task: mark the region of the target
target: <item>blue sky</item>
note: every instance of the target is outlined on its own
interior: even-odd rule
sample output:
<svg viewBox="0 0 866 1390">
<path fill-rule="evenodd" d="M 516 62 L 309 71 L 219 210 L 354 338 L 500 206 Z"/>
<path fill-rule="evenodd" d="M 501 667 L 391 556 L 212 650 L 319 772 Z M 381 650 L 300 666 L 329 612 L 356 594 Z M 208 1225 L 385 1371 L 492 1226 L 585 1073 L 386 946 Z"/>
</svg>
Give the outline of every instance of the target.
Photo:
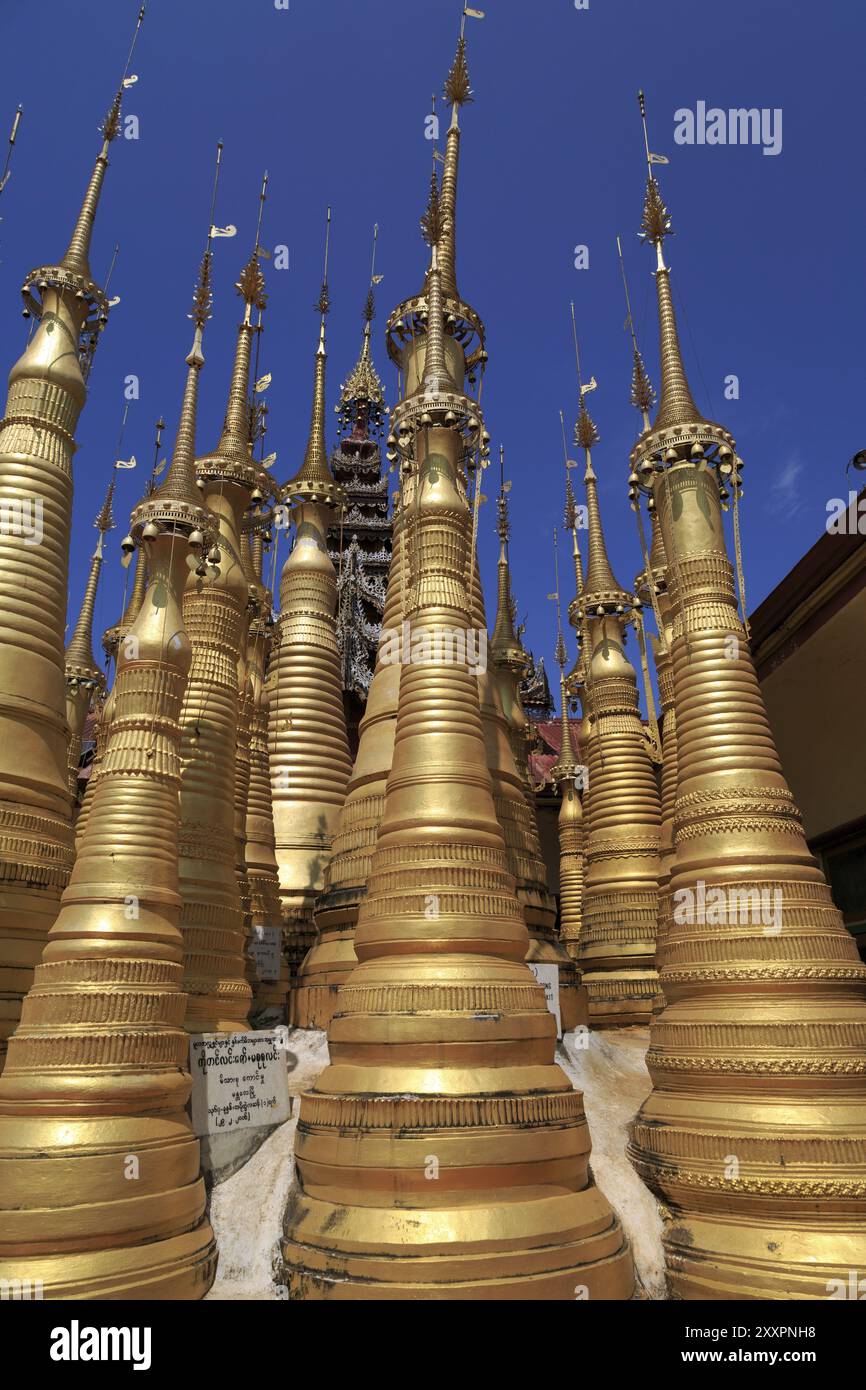
<svg viewBox="0 0 866 1390">
<path fill-rule="evenodd" d="M 630 357 L 614 237 L 622 236 L 639 336 L 652 377 L 658 378 L 652 253 L 637 241 L 645 168 L 635 92 L 646 88 L 653 148 L 671 157 L 660 178 L 677 233 L 668 243 L 686 361 L 698 406 L 733 431 L 746 464 L 743 525 L 749 609 L 762 599 L 822 532 L 828 498 L 846 494 L 846 461 L 866 444 L 863 352 L 865 183 L 863 175 L 862 55 L 866 46 L 866 7 L 857 0 L 591 0 L 584 11 L 568 0 L 478 0 L 488 18 L 468 25 L 475 102 L 464 110 L 458 260 L 460 290 L 486 320 L 490 360 L 482 403 L 495 448 L 503 441 L 512 490 L 514 582 L 530 645 L 553 663 L 551 528 L 561 522 L 563 478 L 558 412 L 577 410 L 569 303 L 575 300 L 585 371 L 600 382 L 590 402 L 602 435 L 594 455 L 611 558 L 621 581 L 634 577 L 640 557 L 625 481 L 638 418 L 628 403 Z M 424 119 L 450 65 L 459 21 L 460 0 L 294 0 L 282 11 L 270 0 L 151 0 L 134 65 L 141 81 L 127 94 L 126 110 L 139 118 L 139 138 L 115 143 L 95 240 L 93 267 L 98 279 L 120 243 L 112 292 L 121 295 L 97 354 L 76 457 L 71 621 L 77 608 L 95 535 L 92 526 L 115 454 L 126 375 L 140 377 L 140 400 L 131 406 L 123 453 L 139 458 L 139 471 L 120 475 L 117 531 L 111 535 L 96 620 L 98 632 L 118 615 L 122 580 L 118 544 L 150 463 L 153 420 L 163 413 L 173 438 L 191 330 L 186 316 L 207 220 L 215 141 L 226 142 L 217 222 L 237 224 L 239 237 L 216 244 L 215 313 L 207 332 L 199 436 L 202 452 L 219 438 L 237 315 L 234 281 L 251 245 L 261 171 L 271 171 L 263 243 L 289 246 L 290 270 L 268 272 L 270 299 L 262 363 L 273 375 L 269 441 L 280 480 L 296 470 L 307 435 L 325 207 L 333 207 L 328 379 L 331 405 L 359 347 L 373 222 L 380 226 L 376 359 L 392 404 L 397 383 L 380 337 L 387 313 L 420 285 L 426 254 L 418 229 L 431 166 Z M 7 368 L 26 342 L 18 291 L 26 270 L 61 254 L 98 145 L 97 129 L 123 66 L 136 0 L 0 0 L 0 137 L 20 100 L 25 109 L 10 182 L 0 202 L 0 335 Z M 782 108 L 783 151 L 772 158 L 754 146 L 675 145 L 675 111 L 701 101 L 712 107 Z M 494 479 L 489 473 L 479 541 L 489 603 L 495 594 Z M 724 399 L 724 380 L 739 377 L 740 400 Z M 574 269 L 576 245 L 589 247 L 589 269 Z"/>
</svg>

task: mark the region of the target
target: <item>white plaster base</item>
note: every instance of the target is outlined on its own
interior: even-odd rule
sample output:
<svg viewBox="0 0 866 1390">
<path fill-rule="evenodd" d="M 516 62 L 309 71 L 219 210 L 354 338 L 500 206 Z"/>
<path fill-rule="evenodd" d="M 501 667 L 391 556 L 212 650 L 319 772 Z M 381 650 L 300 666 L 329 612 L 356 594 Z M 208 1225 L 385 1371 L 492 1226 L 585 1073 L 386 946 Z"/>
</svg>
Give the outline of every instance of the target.
<svg viewBox="0 0 866 1390">
<path fill-rule="evenodd" d="M 635 1174 L 625 1155 L 626 1128 L 651 1088 L 643 1060 L 649 1038 L 647 1029 L 632 1028 L 588 1035 L 588 1047 L 580 1046 L 580 1033 L 567 1033 L 557 1048 L 557 1059 L 577 1088 L 582 1090 L 592 1138 L 592 1166 L 596 1181 L 614 1207 L 631 1242 L 640 1286 L 646 1298 L 665 1299 L 666 1293 L 661 1237 L 662 1223 L 655 1199 Z M 285 1289 L 274 1281 L 284 1214 L 294 1176 L 293 1143 L 299 1105 L 295 1100 L 292 1119 L 276 1128 L 242 1167 L 212 1191 L 209 1211 L 219 1250 L 217 1278 L 207 1298 L 219 1300 L 271 1300 L 285 1298 Z M 296 1029 L 289 1032 L 289 1089 L 294 1098 L 309 1087 L 328 1062 L 326 1033 Z"/>
<path fill-rule="evenodd" d="M 210 1217 L 217 1242 L 219 1256 L 216 1280 L 206 1298 L 217 1300 L 272 1300 L 284 1297 L 284 1290 L 273 1280 L 288 1195 L 295 1176 L 293 1148 L 299 1103 L 296 1098 L 309 1087 L 328 1063 L 327 1037 L 323 1031 L 289 1030 L 288 1040 L 289 1092 L 293 1099 L 293 1115 L 273 1131 L 244 1165 L 213 1189 L 210 1198 Z"/>
<path fill-rule="evenodd" d="M 649 1038 L 649 1029 L 635 1027 L 580 1035 L 580 1030 L 566 1034 L 557 1050 L 557 1059 L 577 1089 L 582 1091 L 592 1142 L 591 1165 L 597 1184 L 613 1206 L 631 1242 L 638 1280 L 645 1296 L 656 1301 L 667 1297 L 662 1240 L 662 1220 L 656 1200 L 634 1171 L 626 1155 L 627 1127 L 652 1087 L 644 1062 Z M 589 1046 L 580 1045 L 585 1037 Z"/>
</svg>

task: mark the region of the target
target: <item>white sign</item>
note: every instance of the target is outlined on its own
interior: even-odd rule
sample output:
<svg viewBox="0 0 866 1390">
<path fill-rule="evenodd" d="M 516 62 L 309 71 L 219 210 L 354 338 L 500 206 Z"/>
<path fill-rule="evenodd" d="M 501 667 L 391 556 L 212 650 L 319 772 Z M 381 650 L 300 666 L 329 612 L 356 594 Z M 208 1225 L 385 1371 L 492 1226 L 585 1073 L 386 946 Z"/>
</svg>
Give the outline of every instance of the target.
<svg viewBox="0 0 866 1390">
<path fill-rule="evenodd" d="M 553 1014 L 556 1020 L 557 1037 L 562 1038 L 562 1028 L 559 997 L 559 967 L 555 964 L 527 962 L 538 983 L 544 987 L 548 1010 Z"/>
<path fill-rule="evenodd" d="M 248 952 L 255 965 L 259 980 L 263 982 L 278 982 L 280 977 L 282 937 L 281 928 L 253 923 L 248 945 Z"/>
<path fill-rule="evenodd" d="M 198 1136 L 222 1133 L 230 1130 L 276 1125 L 289 1118 L 291 1112 L 286 1053 L 275 1029 L 229 1035 L 213 1034 L 190 1035 L 190 1068 L 192 1079 L 191 1111 L 193 1130 Z"/>
</svg>

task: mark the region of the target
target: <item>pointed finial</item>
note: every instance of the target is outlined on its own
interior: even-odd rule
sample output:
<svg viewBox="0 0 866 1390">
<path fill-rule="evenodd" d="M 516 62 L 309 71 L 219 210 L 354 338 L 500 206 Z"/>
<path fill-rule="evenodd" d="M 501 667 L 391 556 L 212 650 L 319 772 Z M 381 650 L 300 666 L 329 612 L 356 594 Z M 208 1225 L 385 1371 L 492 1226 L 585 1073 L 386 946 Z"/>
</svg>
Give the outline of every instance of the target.
<svg viewBox="0 0 866 1390">
<path fill-rule="evenodd" d="M 433 395 L 456 390 L 445 353 L 444 328 L 444 303 L 441 270 L 439 260 L 439 246 L 447 230 L 448 218 L 439 190 L 436 167 L 434 163 L 427 208 L 421 220 L 422 235 L 432 251 L 427 280 L 427 333 L 424 369 L 419 391 Z"/>
<path fill-rule="evenodd" d="M 299 470 L 282 489 L 283 502 L 289 503 L 294 499 L 317 502 L 334 507 L 339 505 L 343 497 L 342 490 L 336 482 L 328 464 L 325 435 L 325 370 L 327 358 L 325 336 L 325 317 L 331 308 L 328 287 L 328 264 L 331 216 L 331 210 L 329 206 L 327 212 L 322 290 L 316 307 L 321 316 L 319 340 L 315 358 L 314 386 L 310 429 L 304 460 Z"/>
<path fill-rule="evenodd" d="M 156 481 L 160 471 L 162 471 L 159 456 L 161 449 L 162 434 L 165 428 L 165 421 L 161 416 L 155 424 L 156 436 L 155 434 L 154 459 L 150 477 L 147 488 L 147 495 L 151 495 L 155 489 L 156 485 Z"/>
<path fill-rule="evenodd" d="M 72 274 L 77 274 L 88 281 L 92 279 L 89 264 L 90 246 L 97 208 L 108 160 L 108 147 L 120 134 L 121 110 L 124 90 L 130 83 L 130 67 L 145 13 L 143 4 L 139 10 L 122 78 L 110 107 L 99 129 L 103 139 L 102 147 L 67 249 L 59 265 Z"/>
<path fill-rule="evenodd" d="M 113 514 L 113 500 L 116 482 L 116 464 L 115 464 L 103 504 L 94 522 L 94 526 L 98 529 L 101 538 L 116 526 Z"/>
<path fill-rule="evenodd" d="M 237 332 L 228 398 L 221 437 L 215 451 L 198 460 L 198 477 L 220 485 L 230 480 L 248 488 L 252 492 L 258 485 L 258 471 L 252 466 L 251 447 L 253 430 L 259 413 L 250 396 L 250 372 L 253 339 L 258 339 L 262 316 L 267 303 L 264 277 L 259 258 L 261 224 L 268 179 L 265 172 L 258 201 L 258 216 L 252 252 L 241 272 L 235 287 L 244 303 L 243 317 Z M 258 324 L 252 324 L 252 312 L 258 310 Z"/>
<path fill-rule="evenodd" d="M 23 106 L 19 104 L 16 111 L 8 141 L 7 152 L 0 181 L 0 193 L 2 193 L 11 175 L 11 160 L 23 112 Z"/>
<path fill-rule="evenodd" d="M 435 252 L 443 234 L 444 228 L 444 222 L 436 167 L 434 162 L 431 176 L 427 207 L 420 223 L 423 237 L 433 253 L 435 260 Z"/>
<path fill-rule="evenodd" d="M 557 530 L 554 526 L 553 539 L 555 577 L 555 598 L 557 613 L 557 639 L 555 651 L 555 657 L 560 670 L 561 722 L 561 747 L 555 766 L 550 770 L 554 780 L 558 784 L 575 775 L 576 763 L 568 718 L 568 695 L 567 690 L 568 680 L 565 669 L 568 661 L 568 655 L 563 631 L 561 605 L 558 559 L 558 539 Z M 580 663 L 580 652 L 576 661 Z"/>
<path fill-rule="evenodd" d="M 331 308 L 328 281 L 328 266 L 331 220 L 331 208 L 327 207 L 323 277 L 321 291 L 316 307 L 321 316 L 320 331 L 319 352 L 324 354 L 326 350 L 325 345 L 325 319 Z"/>
<path fill-rule="evenodd" d="M 572 301 L 571 306 L 571 315 L 579 394 L 579 411 L 574 433 L 575 442 L 584 449 L 587 455 L 587 466 L 590 467 L 589 456 L 591 450 L 600 438 L 598 430 L 585 405 L 585 395 L 596 387 L 594 377 L 589 385 L 584 385 L 582 379 L 578 337 L 576 328 L 575 307 Z"/>
<path fill-rule="evenodd" d="M 370 282 L 364 308 L 363 315 L 365 326 L 365 342 L 369 343 L 372 322 L 375 315 L 375 287 L 378 282 L 375 272 L 376 253 L 378 234 L 378 222 L 373 227 L 373 241 L 372 245 Z"/>
<path fill-rule="evenodd" d="M 108 320 L 109 304 L 105 292 L 94 283 L 89 263 L 92 234 L 108 161 L 108 148 L 119 132 L 123 89 L 136 79 L 128 75 L 130 63 L 144 15 L 144 5 L 141 5 L 121 84 L 101 128 L 103 141 L 66 251 L 57 263 L 33 269 L 22 286 L 23 316 L 42 319 L 46 290 L 52 289 L 61 294 L 67 293 L 81 305 L 78 354 L 83 377 L 87 379 L 99 337 Z"/>
<path fill-rule="evenodd" d="M 648 181 L 640 234 L 641 238 L 655 246 L 657 255 L 656 281 L 660 328 L 661 387 L 658 410 L 652 427 L 654 431 L 683 425 L 689 423 L 701 426 L 707 424 L 694 402 L 683 364 L 670 283 L 670 271 L 663 258 L 663 240 L 671 233 L 670 218 L 653 171 L 654 163 L 666 162 L 663 157 L 650 153 L 648 137 L 644 94 L 640 91 L 639 99 L 648 172 Z"/>
<path fill-rule="evenodd" d="M 458 108 L 474 100 L 470 82 L 466 53 L 466 38 L 461 26 L 461 31 L 454 60 L 444 86 L 443 96 L 446 104 L 454 109 Z"/>
<path fill-rule="evenodd" d="M 265 293 L 265 282 L 260 262 L 260 236 L 263 212 L 269 178 L 268 171 L 264 171 L 259 199 L 258 216 L 252 254 L 240 274 L 236 289 L 246 304 L 245 322 L 249 322 L 252 308 L 263 312 L 267 303 L 267 297 Z"/>
<path fill-rule="evenodd" d="M 567 652 L 563 633 L 558 558 L 558 536 L 557 527 L 553 528 L 553 541 L 555 576 L 555 590 L 554 597 L 556 605 L 557 619 L 557 639 L 555 651 L 555 660 L 563 673 L 567 660 Z"/>
<path fill-rule="evenodd" d="M 212 314 L 212 243 L 215 230 L 214 220 L 223 146 L 218 141 L 206 246 L 200 265 L 190 316 L 194 324 L 193 346 L 186 358 L 187 372 L 179 423 L 170 465 L 162 483 L 148 494 L 133 512 L 131 535 L 146 538 L 168 525 L 189 535 L 191 543 L 200 544 L 202 532 L 206 527 L 207 518 L 195 480 L 195 451 L 199 374 L 204 364 L 202 341 L 204 327 Z"/>
<path fill-rule="evenodd" d="M 497 533 L 502 544 L 506 545 L 510 537 L 510 524 L 508 512 L 507 494 L 510 484 L 506 485 L 504 473 L 504 445 L 500 445 L 500 488 L 497 506 Z"/>
<path fill-rule="evenodd" d="M 497 611 L 490 643 L 490 650 L 498 665 L 509 668 L 523 676 L 526 671 L 528 659 L 519 637 L 515 632 L 516 604 L 512 588 L 508 548 L 510 533 L 507 497 L 512 483 L 505 480 L 504 459 L 504 446 L 500 445 L 500 487 L 497 505 L 497 532 L 500 543 L 498 575 Z"/>
<path fill-rule="evenodd" d="M 626 325 L 631 337 L 633 353 L 633 366 L 630 398 L 631 404 L 641 411 L 645 430 L 649 428 L 649 412 L 655 400 L 655 393 L 640 352 L 633 317 L 628 284 L 620 238 L 617 234 L 616 240 L 618 255 L 623 283 L 627 312 Z"/>
<path fill-rule="evenodd" d="M 576 530 L 577 512 L 577 506 L 573 486 L 569 472 L 566 477 L 566 498 L 564 514 L 564 523 L 565 529 L 572 531 Z"/>
<path fill-rule="evenodd" d="M 652 154 L 649 147 L 645 95 L 641 89 L 638 95 L 642 124 L 647 170 L 647 187 L 640 236 L 657 247 L 660 265 L 663 264 L 661 247 L 665 237 L 673 234 L 670 217 L 662 198 L 658 182 L 653 172 L 653 163 L 666 163 L 665 158 Z"/>
<path fill-rule="evenodd" d="M 588 385 L 582 382 L 578 342 L 573 303 L 572 320 L 580 398 L 580 408 L 575 430 L 575 442 L 585 450 L 586 464 L 584 479 L 587 501 L 588 539 L 588 554 L 585 593 L 593 596 L 596 601 L 621 612 L 630 597 L 617 582 L 613 575 L 606 548 L 601 522 L 597 490 L 597 479 L 592 464 L 591 451 L 599 438 L 598 431 L 585 406 L 584 396 L 596 386 L 595 377 Z"/>
</svg>

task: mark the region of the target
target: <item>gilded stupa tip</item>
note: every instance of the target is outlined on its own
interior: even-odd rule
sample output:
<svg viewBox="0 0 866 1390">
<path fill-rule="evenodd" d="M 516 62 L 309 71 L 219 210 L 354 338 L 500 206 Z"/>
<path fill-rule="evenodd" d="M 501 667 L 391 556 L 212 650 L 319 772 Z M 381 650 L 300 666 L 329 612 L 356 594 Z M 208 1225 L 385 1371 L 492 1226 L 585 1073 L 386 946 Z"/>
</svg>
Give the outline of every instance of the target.
<svg viewBox="0 0 866 1390">
<path fill-rule="evenodd" d="M 497 609 L 493 631 L 490 642 L 490 650 L 495 660 L 502 664 L 512 664 L 515 669 L 525 670 L 528 657 L 515 631 L 515 604 L 512 586 L 508 548 L 511 530 L 507 497 L 510 486 L 504 479 L 504 448 L 500 446 L 500 489 L 497 501 L 497 519 L 496 528 L 500 546 L 497 575 Z"/>
<path fill-rule="evenodd" d="M 577 523 L 577 505 L 573 486 L 571 479 L 570 472 L 566 473 L 566 496 L 564 514 L 564 525 L 566 530 L 575 531 Z"/>
<path fill-rule="evenodd" d="M 431 172 L 427 204 L 425 211 L 420 220 L 422 235 L 426 243 L 431 248 L 434 264 L 436 260 L 435 253 L 444 232 L 445 216 L 438 181 L 436 166 L 434 162 Z"/>
<path fill-rule="evenodd" d="M 672 235 L 671 218 L 652 167 L 660 160 L 649 151 L 644 93 L 640 91 L 639 98 L 644 135 L 648 174 L 640 232 L 641 239 L 652 244 L 657 252 L 656 280 L 660 333 L 661 386 L 658 410 L 652 426 L 653 431 L 691 424 L 703 425 L 707 423 L 694 402 L 684 367 L 673 302 L 669 268 L 664 261 L 663 246 L 665 238 Z"/>
<path fill-rule="evenodd" d="M 567 692 L 568 678 L 565 671 L 568 659 L 568 655 L 563 631 L 559 576 L 558 549 L 558 536 L 554 528 L 554 560 L 556 588 L 554 596 L 557 608 L 557 639 L 555 649 L 555 658 L 560 670 L 561 720 L 561 748 L 555 765 L 551 771 L 554 781 L 558 784 L 575 775 L 576 763 L 568 717 L 568 696 Z"/>
<path fill-rule="evenodd" d="M 151 524 L 168 524 L 190 532 L 199 532 L 206 526 L 208 514 L 202 506 L 200 494 L 195 482 L 195 448 L 199 375 L 204 363 L 202 344 L 203 330 L 211 314 L 212 300 L 212 254 L 209 234 L 207 247 L 201 261 L 190 317 L 195 325 L 192 348 L 186 358 L 187 372 L 178 428 L 170 465 L 163 481 L 138 504 L 133 513 L 132 535 Z"/>
<path fill-rule="evenodd" d="M 235 288 L 244 305 L 243 316 L 237 332 L 228 396 L 222 432 L 216 451 L 198 462 L 198 475 L 214 479 L 231 479 L 252 488 L 256 486 L 263 471 L 252 463 L 251 449 L 257 416 L 250 399 L 250 375 L 253 339 L 260 329 L 262 316 L 267 304 L 264 276 L 260 260 L 259 238 L 268 177 L 265 172 L 259 202 L 259 216 L 253 251 L 240 273 Z M 254 325 L 251 317 L 253 309 L 258 311 L 258 324 Z"/>
<path fill-rule="evenodd" d="M 459 38 L 455 56 L 444 86 L 443 95 L 445 103 L 454 109 L 458 108 L 474 100 L 469 74 L 467 58 L 467 47 L 465 35 L 461 34 Z"/>
<path fill-rule="evenodd" d="M 88 577 L 80 611 L 65 653 L 65 666 L 67 678 L 73 681 L 85 681 L 104 685 L 104 674 L 93 656 L 93 624 L 98 583 L 103 561 L 103 545 L 105 534 L 115 526 L 112 510 L 112 505 L 115 486 L 115 476 L 113 472 L 102 506 L 94 523 L 99 532 L 97 544 L 91 559 Z"/>
<path fill-rule="evenodd" d="M 265 281 L 259 256 L 259 250 L 257 246 L 241 271 L 235 287 L 247 307 L 253 309 L 264 310 L 267 303 L 267 297 L 265 291 Z"/>
<path fill-rule="evenodd" d="M 425 362 L 419 392 L 437 396 L 442 392 L 454 392 L 457 388 L 450 371 L 445 352 L 444 313 L 444 300 L 439 251 L 450 221 L 439 187 L 436 166 L 434 161 L 426 210 L 420 221 L 422 234 L 431 252 L 427 283 L 428 307 Z"/>
<path fill-rule="evenodd" d="M 558 784 L 576 777 L 577 763 L 571 732 L 568 707 L 567 679 L 564 668 L 567 661 L 563 660 L 560 664 L 561 740 L 561 745 L 556 764 L 551 770 L 554 781 Z"/>
<path fill-rule="evenodd" d="M 328 279 L 328 263 L 331 211 L 328 207 L 325 246 L 325 266 L 321 291 L 315 307 L 320 316 L 319 338 L 315 356 L 313 396 L 310 429 L 304 459 L 298 471 L 282 490 L 284 500 L 297 499 L 320 502 L 332 506 L 338 505 L 343 493 L 334 478 L 327 459 L 325 432 L 326 383 L 326 317 L 331 307 Z"/>
<path fill-rule="evenodd" d="M 599 440 L 600 436 L 596 425 L 589 413 L 582 394 L 574 434 L 575 443 L 584 449 L 587 455 Z"/>
<path fill-rule="evenodd" d="M 178 429 L 171 462 L 165 478 L 148 500 L 162 503 L 173 501 L 191 504 L 199 508 L 201 504 L 194 473 L 198 386 L 198 375 L 204 364 L 202 345 L 204 327 L 211 315 L 212 303 L 212 253 L 209 247 L 202 258 L 190 316 L 195 326 L 193 344 L 185 360 L 188 369 Z"/>
<path fill-rule="evenodd" d="M 670 215 L 663 199 L 658 181 L 654 175 L 650 173 L 647 180 L 639 237 L 658 247 L 666 237 L 674 234 Z"/>
<path fill-rule="evenodd" d="M 108 159 L 109 146 L 120 134 L 123 93 L 129 81 L 129 69 L 145 13 L 145 5 L 140 6 L 122 80 L 99 130 L 103 140 L 86 193 L 75 223 L 69 244 L 60 262 L 60 267 L 74 276 L 79 276 L 86 282 L 92 282 L 92 277 L 89 262 L 93 229 Z"/>
<path fill-rule="evenodd" d="M 597 486 L 597 477 L 592 464 L 590 450 L 586 450 L 586 469 L 584 481 L 586 494 L 588 538 L 587 543 L 587 566 L 584 593 L 587 604 L 591 608 L 600 605 L 611 606 L 618 609 L 628 603 L 630 597 L 614 577 L 608 554 L 601 520 Z"/>
<path fill-rule="evenodd" d="M 644 415 L 648 415 L 655 402 L 655 392 L 639 349 L 635 346 L 633 350 L 633 365 L 630 394 L 630 403 Z"/>
<path fill-rule="evenodd" d="M 632 373 L 630 395 L 630 403 L 641 412 L 645 429 L 649 427 L 649 413 L 655 401 L 655 392 L 640 351 L 633 317 L 627 276 L 620 238 L 618 235 L 616 239 L 627 313 L 626 324 L 630 334 L 632 345 Z"/>
<path fill-rule="evenodd" d="M 112 475 L 103 504 L 93 524 L 100 532 L 100 541 L 108 531 L 114 529 L 116 525 L 113 514 L 113 501 L 116 483 L 116 474 L 113 469 Z"/>
</svg>

